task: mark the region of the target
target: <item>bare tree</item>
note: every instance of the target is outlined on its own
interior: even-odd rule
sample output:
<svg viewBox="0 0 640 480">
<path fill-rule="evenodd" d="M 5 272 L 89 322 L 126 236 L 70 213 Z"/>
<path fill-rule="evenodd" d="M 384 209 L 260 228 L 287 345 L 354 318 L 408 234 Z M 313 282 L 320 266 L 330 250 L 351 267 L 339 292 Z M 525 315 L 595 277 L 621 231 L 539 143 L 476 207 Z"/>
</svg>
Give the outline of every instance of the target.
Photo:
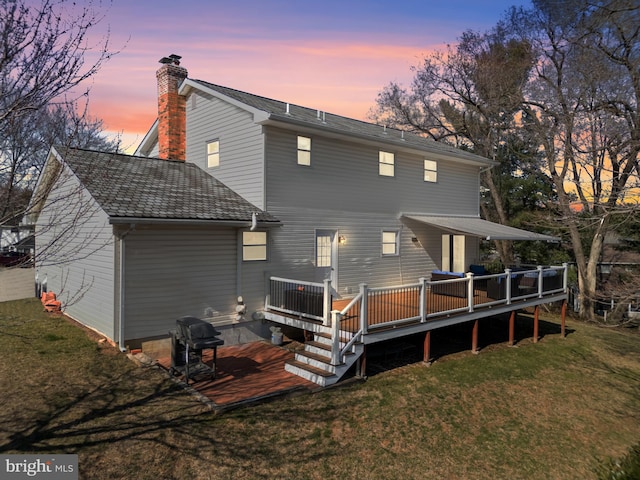
<svg viewBox="0 0 640 480">
<path fill-rule="evenodd" d="M 74 90 L 84 81 L 94 75 L 112 54 L 108 49 L 108 33 L 98 45 L 89 45 L 89 34 L 103 18 L 96 10 L 92 2 L 73 2 L 44 0 L 37 6 L 32 6 L 25 0 L 0 0 L 0 37 L 2 41 L 0 52 L 0 131 L 6 122 L 34 110 L 38 110 L 71 93 L 78 98 L 88 92 Z M 86 62 L 90 51 L 94 60 Z"/>
<path fill-rule="evenodd" d="M 103 134 L 102 120 L 90 118 L 85 111 L 80 112 L 75 103 L 57 103 L 57 104 L 8 118 L 0 142 L 0 224 L 23 215 L 28 202 L 28 197 L 44 166 L 51 145 L 63 145 L 107 151 L 118 151 L 118 140 L 109 140 Z"/>
<path fill-rule="evenodd" d="M 425 135 L 437 141 L 447 142 L 491 159 L 501 160 L 512 153 L 507 149 L 518 130 L 514 125 L 514 117 L 519 112 L 525 86 L 534 60 L 527 40 L 507 39 L 499 28 L 487 33 L 465 32 L 457 46 L 449 46 L 445 52 L 437 52 L 427 57 L 420 66 L 414 69 L 415 77 L 409 90 L 392 83 L 378 95 L 377 108 L 369 114 L 377 122 L 391 125 Z M 482 179 L 491 199 L 491 209 L 482 201 L 481 206 L 484 218 L 504 224 L 509 224 L 508 213 L 504 205 L 504 195 L 499 188 L 501 169 L 482 171 Z M 497 241 L 496 245 L 503 264 L 513 264 L 513 251 L 511 242 Z"/>
<path fill-rule="evenodd" d="M 109 36 L 108 30 L 95 44 L 89 43 L 89 38 L 103 19 L 102 5 L 89 2 L 69 2 L 61 0 L 42 0 L 38 3 L 27 0 L 0 0 L 0 149 L 0 224 L 22 217 L 28 196 L 40 172 L 50 146 L 55 143 L 77 146 L 99 146 L 111 149 L 115 147 L 100 135 L 101 121 L 86 118 L 88 91 L 83 82 L 95 74 L 114 53 L 108 50 Z"/>
<path fill-rule="evenodd" d="M 639 178 L 640 124 L 640 4 L 635 0 L 534 0 L 532 9 L 512 8 L 488 34 L 465 33 L 458 45 L 428 57 L 418 69 L 410 90 L 391 84 L 380 93 L 374 119 L 473 149 L 476 153 L 503 161 L 509 156 L 498 156 L 510 135 L 525 139 L 531 148 L 531 159 L 543 158 L 539 165 L 532 161 L 528 174 L 545 175 L 555 192 L 546 209 L 555 213 L 573 252 L 577 266 L 581 313 L 584 318 L 594 319 L 594 302 L 597 298 L 597 270 L 606 231 L 618 229 L 618 219 L 637 214 Z M 499 175 L 506 173 L 503 167 L 484 174 L 483 179 L 493 201 L 498 222 L 507 223 L 505 196 L 500 198 Z M 507 246 L 500 248 L 502 259 L 509 259 Z M 490 212 L 484 211 L 485 218 L 491 219 Z"/>
<path fill-rule="evenodd" d="M 86 83 L 114 53 L 109 50 L 109 29 L 99 35 L 99 24 L 105 19 L 102 1 L 69 2 L 65 0 L 0 0 L 0 225 L 35 213 L 34 208 L 42 206 L 45 198 L 29 198 L 45 164 L 50 147 L 54 144 L 114 151 L 118 143 L 106 140 L 102 134 L 102 121 L 87 117 L 89 91 Z M 88 203 L 79 197 L 79 189 L 68 193 L 66 200 L 56 197 L 60 211 L 74 209 L 81 211 L 71 219 L 75 225 L 68 225 L 69 221 L 51 217 L 51 224 L 43 227 L 39 233 L 47 232 L 50 228 L 56 235 L 49 235 L 50 244 L 38 246 L 43 253 L 63 249 L 74 230 L 88 231 L 83 238 L 87 241 L 86 248 L 93 248 L 91 225 L 85 226 Z M 54 166 L 44 181 L 53 184 L 62 174 L 62 169 Z M 81 255 L 80 249 L 76 248 L 74 255 Z"/>
<path fill-rule="evenodd" d="M 638 20 L 640 5 L 629 0 L 597 1 L 577 0 L 560 3 L 546 0 L 535 0 L 533 9 L 514 11 L 512 29 L 532 43 L 537 56 L 536 68 L 529 84 L 523 108 L 527 115 L 526 127 L 537 135 L 546 160 L 546 167 L 558 195 L 560 216 L 568 232 L 577 265 L 580 311 L 582 318 L 594 319 L 594 303 L 597 298 L 597 266 L 602 252 L 606 231 L 616 227 L 612 223 L 615 214 L 624 209 L 632 212 L 633 203 L 628 194 L 630 188 L 638 186 L 638 153 L 640 149 L 640 119 L 638 108 L 640 97 L 640 24 Z"/>
</svg>

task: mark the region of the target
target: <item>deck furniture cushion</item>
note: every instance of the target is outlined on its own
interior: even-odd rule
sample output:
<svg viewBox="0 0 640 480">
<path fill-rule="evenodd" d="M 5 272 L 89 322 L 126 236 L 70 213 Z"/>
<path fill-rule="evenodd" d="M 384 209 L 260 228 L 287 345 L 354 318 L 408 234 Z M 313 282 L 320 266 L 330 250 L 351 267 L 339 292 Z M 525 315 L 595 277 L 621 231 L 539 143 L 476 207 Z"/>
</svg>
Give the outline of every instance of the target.
<svg viewBox="0 0 640 480">
<path fill-rule="evenodd" d="M 483 275 L 487 275 L 487 272 L 484 266 L 485 265 L 481 265 L 471 264 L 469 267 L 469 271 L 475 275 L 481 276 Z"/>
<path fill-rule="evenodd" d="M 469 272 L 473 273 L 475 277 L 480 277 L 488 275 L 486 268 L 482 265 L 471 264 L 469 267 Z M 487 279 L 485 278 L 478 279 L 474 277 L 474 288 L 479 290 L 486 291 L 487 287 Z"/>
</svg>

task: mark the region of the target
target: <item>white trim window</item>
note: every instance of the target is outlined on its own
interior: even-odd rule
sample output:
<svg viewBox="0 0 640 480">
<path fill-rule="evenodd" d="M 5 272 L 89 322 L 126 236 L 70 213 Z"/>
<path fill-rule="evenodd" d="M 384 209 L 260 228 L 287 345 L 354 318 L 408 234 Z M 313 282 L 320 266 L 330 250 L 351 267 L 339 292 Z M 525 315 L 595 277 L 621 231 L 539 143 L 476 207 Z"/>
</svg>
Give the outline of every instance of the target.
<svg viewBox="0 0 640 480">
<path fill-rule="evenodd" d="M 267 260 L 267 231 L 242 231 L 242 243 L 243 261 L 263 261 Z"/>
<path fill-rule="evenodd" d="M 397 256 L 399 253 L 399 231 L 395 230 L 386 230 L 382 232 L 382 256 Z"/>
<path fill-rule="evenodd" d="M 311 165 L 311 138 L 303 136 L 297 136 L 297 161 L 298 165 L 309 166 Z"/>
<path fill-rule="evenodd" d="M 220 143 L 219 139 L 207 142 L 206 149 L 207 147 L 207 167 L 212 168 L 219 167 L 220 163 Z"/>
<path fill-rule="evenodd" d="M 394 177 L 395 173 L 395 157 L 394 153 L 382 151 L 379 151 L 379 176 L 385 176 Z"/>
<path fill-rule="evenodd" d="M 424 159 L 424 181 L 428 182 L 437 183 L 437 162 L 435 161 Z"/>
<path fill-rule="evenodd" d="M 316 234 L 316 267 L 331 267 L 332 253 L 332 236 L 329 234 Z"/>
</svg>

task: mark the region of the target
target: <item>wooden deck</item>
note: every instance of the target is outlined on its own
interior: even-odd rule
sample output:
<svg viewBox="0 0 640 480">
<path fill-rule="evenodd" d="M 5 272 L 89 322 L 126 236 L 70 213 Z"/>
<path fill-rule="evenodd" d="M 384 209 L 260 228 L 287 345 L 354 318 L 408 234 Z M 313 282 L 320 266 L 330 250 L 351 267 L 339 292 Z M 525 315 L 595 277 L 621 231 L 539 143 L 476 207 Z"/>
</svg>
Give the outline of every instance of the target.
<svg viewBox="0 0 640 480">
<path fill-rule="evenodd" d="M 540 305 L 558 302 L 562 303 L 562 332 L 563 336 L 567 294 L 567 264 L 559 267 L 538 267 L 534 269 L 512 271 L 475 277 L 471 273 L 464 276 L 449 274 L 446 278 L 432 281 L 422 277 L 417 283 L 395 286 L 370 288 L 365 284 L 361 284 L 357 295 L 352 298 L 334 298 L 329 280 L 322 284 L 275 277 L 271 277 L 271 290 L 266 302 L 265 319 L 307 331 L 315 337 L 304 354 L 296 355 L 296 359 L 307 363 L 309 369 L 296 364 L 297 374 L 306 375 L 313 381 L 324 386 L 326 382 L 315 373 L 317 366 L 333 375 L 332 382 L 358 360 L 359 370 L 364 372 L 367 346 L 418 334 L 424 335 L 424 360 L 429 361 L 431 332 L 444 327 L 473 322 L 472 351 L 477 351 L 479 324 L 480 320 L 503 315 L 509 315 L 509 342 L 513 343 L 515 317 L 517 311 L 526 308 L 534 308 L 534 343 L 538 338 L 538 318 Z"/>
<path fill-rule="evenodd" d="M 389 293 L 380 293 L 369 297 L 367 308 L 367 323 L 370 331 L 382 331 L 386 329 L 392 329 L 397 330 L 399 326 L 406 327 L 414 326 L 421 323 L 420 303 L 420 296 L 418 291 L 412 290 Z M 437 322 L 440 312 L 452 312 L 443 316 L 449 320 L 448 324 L 463 323 L 480 317 L 497 315 L 503 313 L 518 310 L 529 306 L 533 307 L 540 303 L 537 298 L 535 301 L 520 300 L 505 307 L 491 306 L 481 309 L 483 305 L 494 303 L 494 299 L 487 296 L 487 292 L 482 290 L 475 290 L 473 302 L 477 309 L 474 315 L 464 311 L 468 304 L 468 298 L 464 298 L 427 292 L 425 296 L 425 311 L 427 316 L 432 316 L 430 321 Z M 358 303 L 347 311 L 341 322 L 341 330 L 354 333 L 360 329 L 360 304 Z M 347 307 L 351 299 L 338 299 L 332 301 L 332 308 L 336 310 L 342 310 Z M 401 325 L 393 323 L 393 319 L 402 319 Z M 402 332 L 398 331 L 396 336 L 402 336 Z"/>
<path fill-rule="evenodd" d="M 275 277 L 271 277 L 271 293 L 267 303 L 268 317 L 276 321 L 279 315 L 284 319 L 297 317 L 304 322 L 315 321 L 327 327 L 333 323 L 331 311 L 340 311 L 340 329 L 345 332 L 358 332 L 364 336 L 386 329 L 404 327 L 417 323 L 423 324 L 423 331 L 435 328 L 517 310 L 521 308 L 549 303 L 566 299 L 567 265 L 554 267 L 539 267 L 529 270 L 507 271 L 503 273 L 480 276 L 451 277 L 443 280 L 430 281 L 422 278 L 417 283 L 390 287 L 370 288 L 365 284 L 360 285 L 360 292 L 352 299 L 335 298 L 327 293 L 332 291 L 330 284 L 319 284 Z"/>
<path fill-rule="evenodd" d="M 368 324 L 372 326 L 384 324 L 391 319 L 406 319 L 420 316 L 420 296 L 419 291 L 415 290 L 406 290 L 390 293 L 379 293 L 368 299 Z M 467 305 L 468 299 L 446 295 L 435 294 L 431 292 L 427 292 L 425 300 L 425 307 L 427 315 L 437 314 L 439 312 L 463 309 Z M 343 329 L 355 332 L 358 326 L 353 320 L 359 318 L 360 310 L 357 305 L 348 311 L 343 320 Z M 487 295 L 486 291 L 474 290 L 474 304 L 483 304 L 493 301 Z M 332 308 L 336 310 L 342 310 L 347 307 L 351 299 L 337 299 L 332 301 Z M 413 323 L 409 321 L 405 323 Z"/>
<path fill-rule="evenodd" d="M 215 408 L 222 410 L 257 402 L 276 396 L 284 395 L 297 390 L 317 389 L 317 385 L 284 370 L 285 362 L 292 360 L 295 354 L 291 351 L 262 341 L 240 345 L 219 347 L 217 354 L 216 376 L 213 380 L 206 376 L 196 377 L 190 386 L 211 401 Z M 164 355 L 156 360 L 160 366 L 168 371 L 171 364 L 170 355 Z M 209 350 L 204 350 L 203 361 L 211 365 L 213 360 Z"/>
</svg>

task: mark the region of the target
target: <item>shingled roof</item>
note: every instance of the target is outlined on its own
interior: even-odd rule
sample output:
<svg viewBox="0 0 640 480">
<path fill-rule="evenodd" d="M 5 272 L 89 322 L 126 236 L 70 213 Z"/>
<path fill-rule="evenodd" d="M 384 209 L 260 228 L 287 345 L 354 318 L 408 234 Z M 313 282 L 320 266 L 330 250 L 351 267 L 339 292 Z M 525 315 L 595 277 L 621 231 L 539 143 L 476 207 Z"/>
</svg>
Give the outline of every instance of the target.
<svg viewBox="0 0 640 480">
<path fill-rule="evenodd" d="M 132 219 L 165 220 L 191 220 L 195 222 L 251 222 L 254 212 L 258 222 L 279 222 L 276 218 L 261 210 L 194 164 L 184 162 L 88 150 L 60 147 L 54 147 L 53 151 L 74 173 L 112 221 Z"/>
<path fill-rule="evenodd" d="M 278 122 L 310 127 L 362 139 L 395 145 L 400 148 L 409 148 L 485 166 L 489 166 L 495 163 L 489 159 L 426 137 L 330 113 L 260 96 L 200 80 L 186 79 L 185 84 L 206 89 L 222 95 L 250 108 L 266 113 L 269 120 Z"/>
</svg>

